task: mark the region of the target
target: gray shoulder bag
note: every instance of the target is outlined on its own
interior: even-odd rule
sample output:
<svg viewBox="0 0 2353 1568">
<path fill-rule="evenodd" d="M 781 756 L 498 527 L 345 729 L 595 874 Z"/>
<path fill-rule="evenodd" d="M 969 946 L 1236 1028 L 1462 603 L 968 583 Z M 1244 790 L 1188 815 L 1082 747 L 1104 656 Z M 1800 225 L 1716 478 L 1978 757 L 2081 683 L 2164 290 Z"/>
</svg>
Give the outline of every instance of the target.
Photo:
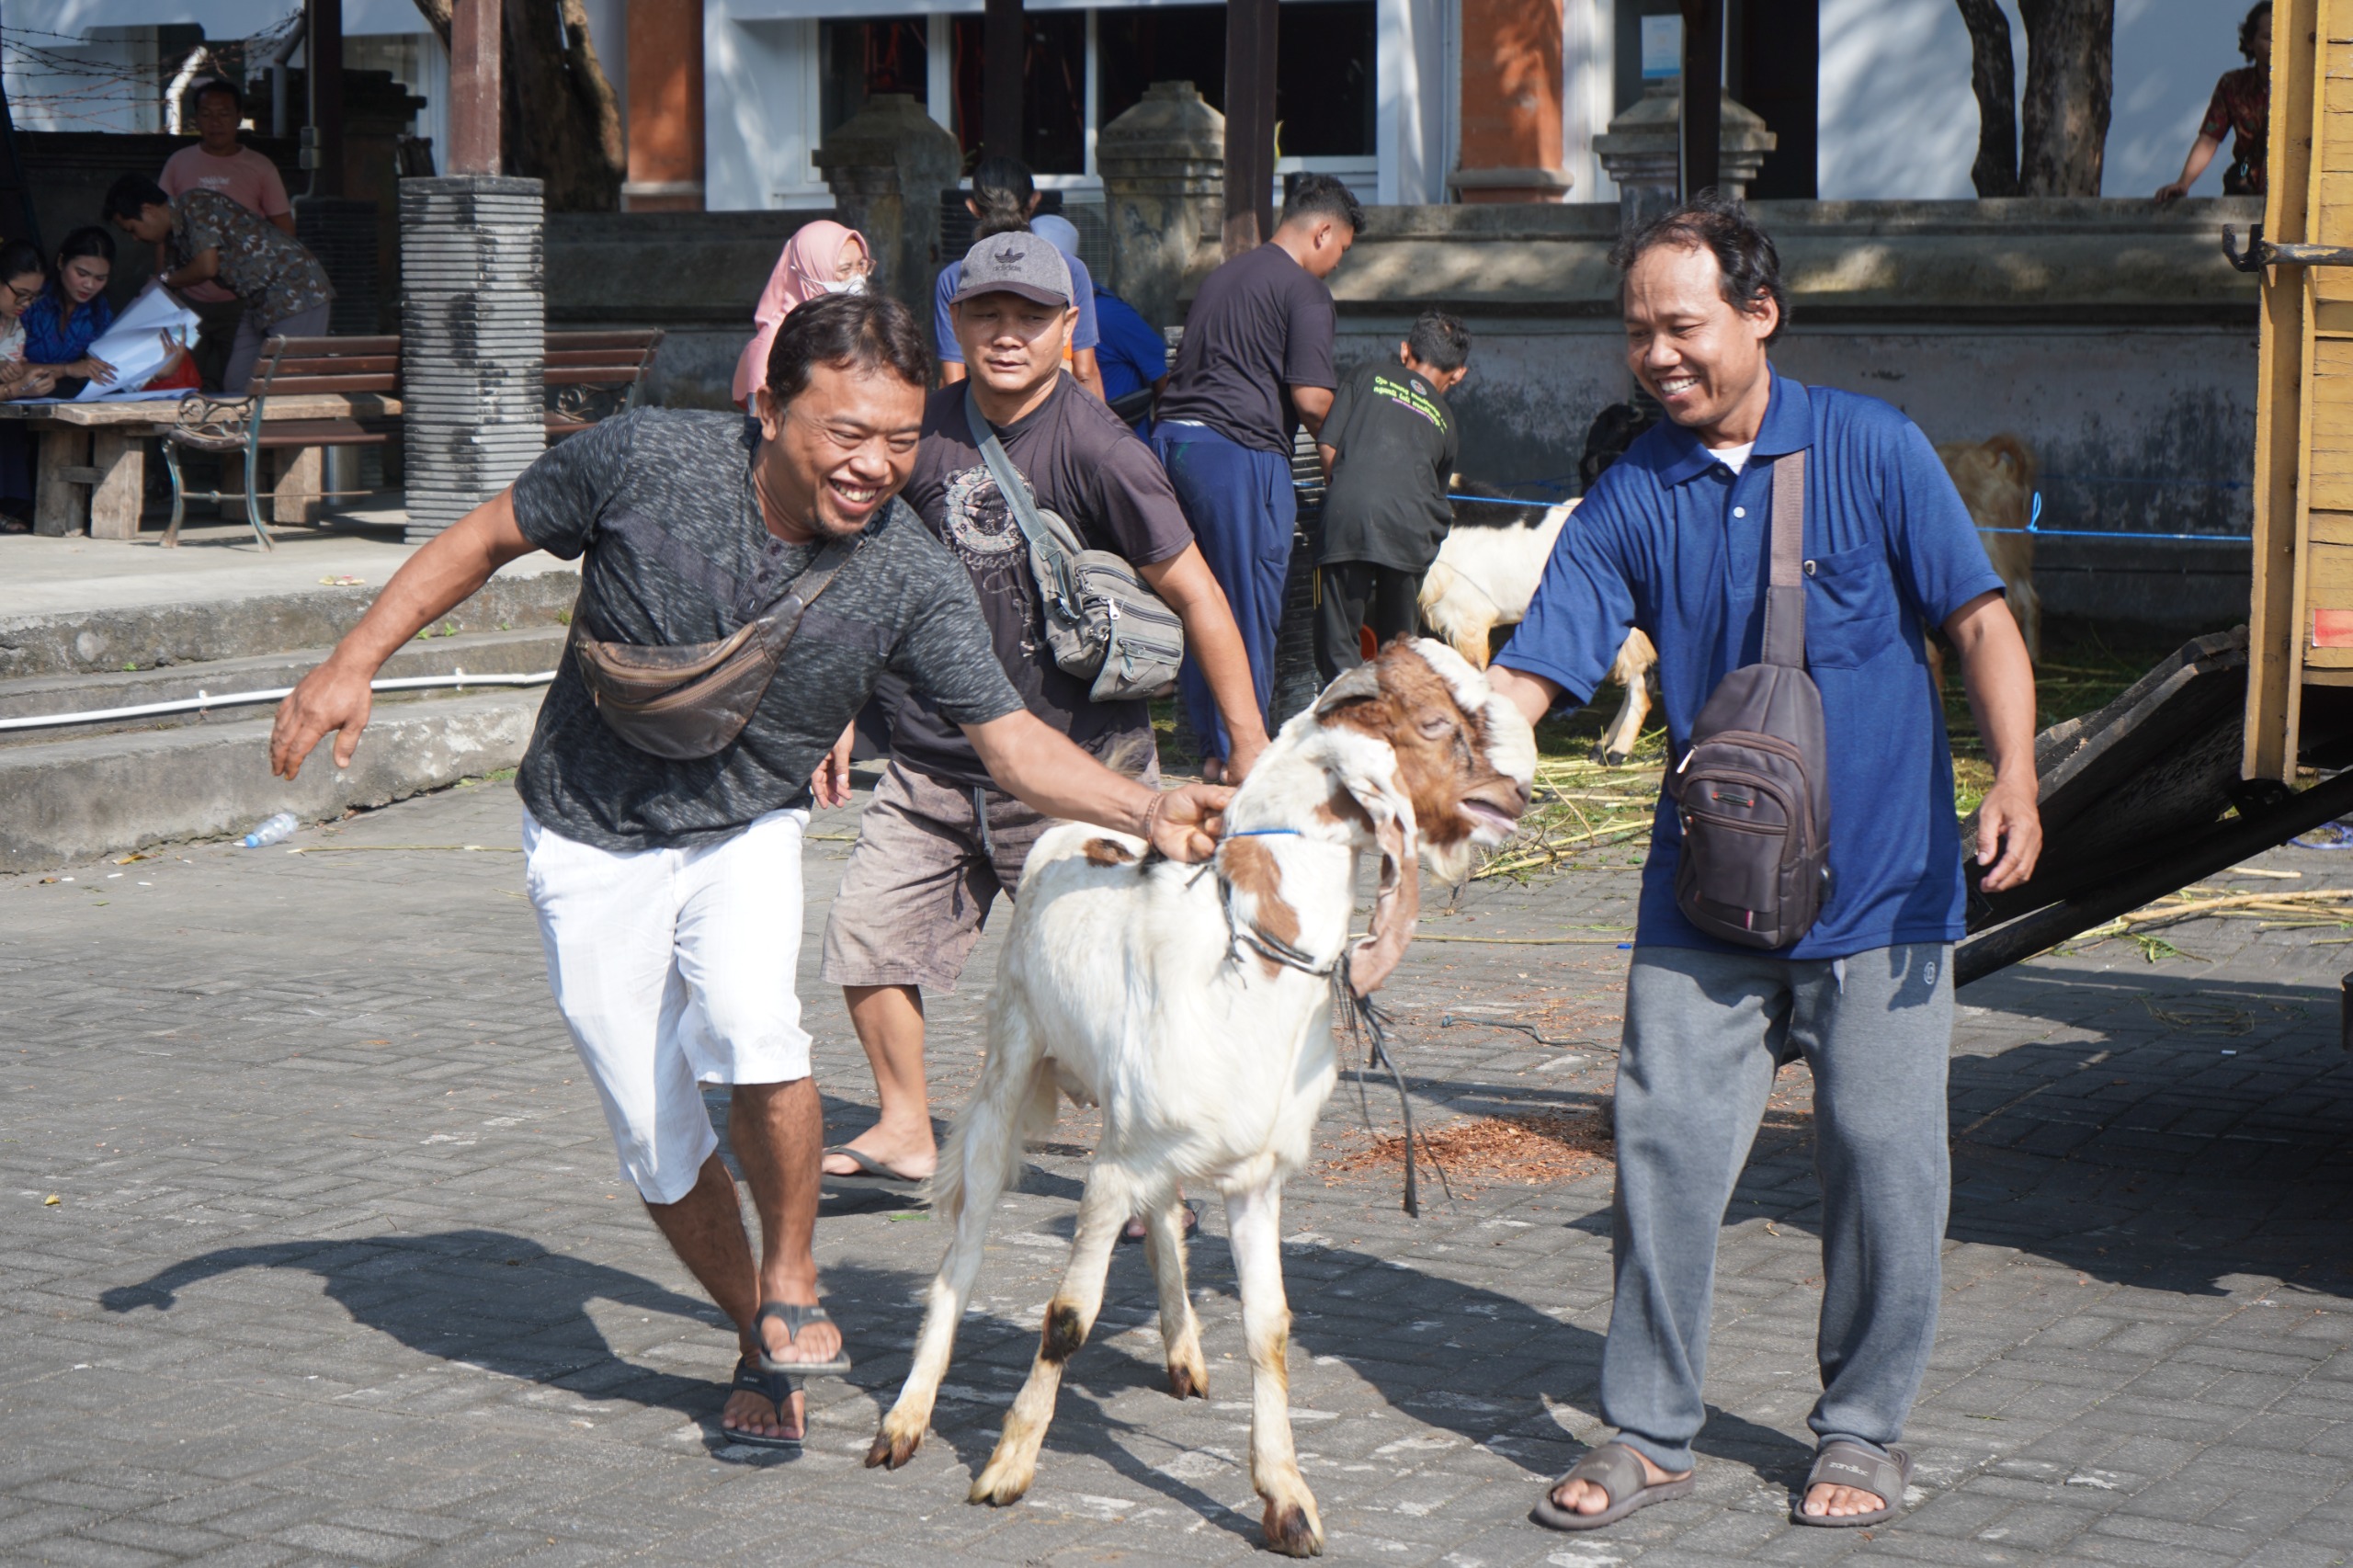
<svg viewBox="0 0 2353 1568">
<path fill-rule="evenodd" d="M 855 553 L 857 542 L 828 539 L 779 596 L 766 605 L 748 603 L 750 592 L 694 554 L 650 518 L 631 517 L 624 521 L 665 564 L 711 593 L 721 603 L 750 617 L 725 639 L 694 643 L 646 645 L 599 640 L 585 634 L 575 618 L 571 643 L 578 669 L 608 729 L 639 750 L 674 761 L 710 757 L 733 743 L 758 707 L 805 612 Z"/>
<path fill-rule="evenodd" d="M 1051 510 L 1038 507 L 969 389 L 964 403 L 971 434 L 1027 543 L 1032 575 L 1040 589 L 1048 645 L 1059 668 L 1074 676 L 1092 679 L 1091 700 L 1104 702 L 1161 696 L 1173 688 L 1185 649 L 1179 618 L 1141 578 L 1133 565 L 1117 552 L 1086 549 L 1072 526 Z"/>
<path fill-rule="evenodd" d="M 1761 662 L 1729 673 L 1693 722 L 1688 748 L 1667 780 L 1683 830 L 1676 887 L 1678 907 L 1696 927 L 1722 940 L 1765 950 L 1789 947 L 1808 933 L 1831 895 L 1826 733 L 1820 693 L 1805 671 L 1803 541 L 1804 451 L 1776 459 L 1773 466 L 1768 579 Z"/>
</svg>

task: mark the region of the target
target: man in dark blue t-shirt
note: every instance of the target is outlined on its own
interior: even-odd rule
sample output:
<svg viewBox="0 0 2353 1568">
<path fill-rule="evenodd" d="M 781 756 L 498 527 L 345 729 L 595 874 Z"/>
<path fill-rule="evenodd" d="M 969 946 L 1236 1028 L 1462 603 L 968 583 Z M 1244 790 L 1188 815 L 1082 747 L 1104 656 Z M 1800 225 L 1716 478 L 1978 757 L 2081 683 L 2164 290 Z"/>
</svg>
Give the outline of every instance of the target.
<svg viewBox="0 0 2353 1568">
<path fill-rule="evenodd" d="M 1325 281 L 1337 267 L 1363 222 L 1362 210 L 1336 176 L 1309 174 L 1294 183 L 1271 239 L 1223 264 L 1204 280 L 1192 304 L 1152 439 L 1245 639 L 1262 718 L 1270 708 L 1275 650 L 1296 520 L 1291 460 L 1295 427 L 1318 434 L 1334 395 L 1335 308 Z M 1188 654 L 1180 673 L 1180 699 L 1201 746 L 1206 773 L 1213 779 L 1234 758 L 1205 674 Z"/>
<path fill-rule="evenodd" d="M 1773 952 L 1731 947 L 1701 933 L 1676 905 L 1679 819 L 1663 798 L 1644 872 L 1616 1096 L 1615 1297 L 1599 1386 L 1603 1416 L 1620 1432 L 1552 1485 L 1535 1511 L 1552 1528 L 1590 1529 L 1691 1489 L 1717 1233 L 1779 1065 L 1802 1055 L 1813 1073 L 1824 1257 L 1816 1460 L 1792 1519 L 1802 1525 L 1868 1525 L 1900 1509 L 1911 1462 L 1896 1447 L 1933 1346 L 1949 1179 L 1945 1116 L 1951 1010 L 1950 944 L 1963 933 L 1961 857 L 1941 709 L 1925 674 L 1924 629 L 1940 626 L 1954 642 L 1995 774 L 1973 848 L 1989 892 L 2023 882 L 2040 852 L 2031 668 L 1969 516 L 1924 435 L 1889 404 L 1775 375 L 1765 352 L 1782 324 L 1783 297 L 1773 244 L 1737 204 L 1709 197 L 1639 229 L 1617 251 L 1631 369 L 1667 415 L 1599 479 L 1562 536 L 1530 610 L 1492 673 L 1495 687 L 1534 721 L 1561 699 L 1587 700 L 1631 627 L 1655 644 L 1672 756 L 1684 755 L 1699 710 L 1727 673 L 1759 661 L 1775 459 L 1804 452 L 1805 664 L 1822 696 L 1829 756 L 1831 897 L 1801 941 Z"/>
</svg>

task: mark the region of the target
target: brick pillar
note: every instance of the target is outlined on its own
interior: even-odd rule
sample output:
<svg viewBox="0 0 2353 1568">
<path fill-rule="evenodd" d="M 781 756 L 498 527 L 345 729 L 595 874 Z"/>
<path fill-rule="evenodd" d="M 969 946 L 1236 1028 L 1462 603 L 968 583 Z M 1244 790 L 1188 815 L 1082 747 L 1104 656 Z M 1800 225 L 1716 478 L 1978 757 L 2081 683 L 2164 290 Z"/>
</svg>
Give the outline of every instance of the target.
<svg viewBox="0 0 2353 1568">
<path fill-rule="evenodd" d="M 627 0 L 627 176 L 620 194 L 624 211 L 678 211 L 704 210 L 704 77 L 702 0 Z"/>
<path fill-rule="evenodd" d="M 1461 75 L 1459 165 L 1448 180 L 1462 203 L 1555 202 L 1565 199 L 1573 179 L 1563 167 L 1563 0 L 1461 0 Z"/>
</svg>

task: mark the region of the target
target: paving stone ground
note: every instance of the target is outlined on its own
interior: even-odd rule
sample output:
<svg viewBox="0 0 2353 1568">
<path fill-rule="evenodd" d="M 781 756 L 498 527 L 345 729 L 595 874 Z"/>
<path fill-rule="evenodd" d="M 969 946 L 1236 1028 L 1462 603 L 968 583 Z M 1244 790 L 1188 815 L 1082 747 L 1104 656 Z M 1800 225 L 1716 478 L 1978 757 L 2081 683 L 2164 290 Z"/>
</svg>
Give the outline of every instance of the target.
<svg viewBox="0 0 2353 1568">
<path fill-rule="evenodd" d="M 1091 1126 L 1072 1113 L 1001 1213 L 931 1441 L 895 1475 L 860 1468 L 881 1406 L 894 1395 L 941 1238 L 923 1217 L 829 1200 L 819 1254 L 858 1370 L 813 1388 L 813 1436 L 798 1457 L 726 1446 L 714 1427 L 733 1346 L 618 1176 L 599 1114 L 550 1003 L 520 875 L 512 791 L 486 783 L 358 818 L 266 852 L 205 846 L 0 885 L 0 1562 L 34 1563 L 1241 1562 L 1256 1551 L 1240 1328 L 1222 1214 L 1211 1205 L 1193 1256 L 1211 1400 L 1166 1398 L 1142 1256 L 1121 1250 L 1098 1333 L 1074 1363 L 1030 1497 L 995 1512 L 961 1501 L 1029 1357 L 1069 1232 Z M 2150 965 L 2126 943 L 2037 961 L 1965 991 L 1950 1088 L 1955 1182 L 1941 1340 L 1911 1435 L 1920 1458 L 1912 1512 L 1870 1533 L 1792 1528 L 1787 1496 L 1805 1464 L 1819 1267 L 1806 1080 L 1788 1071 L 1725 1223 L 1698 1493 L 1594 1538 L 1551 1535 L 1523 1517 L 1540 1487 L 1598 1432 L 1595 1381 L 1609 1297 L 1608 1165 L 1545 1185 L 1488 1184 L 1404 1218 L 1393 1168 L 1302 1175 L 1286 1200 L 1294 1421 L 1336 1560 L 1411 1566 L 1889 1562 L 2322 1566 L 2353 1553 L 2353 1072 L 2336 1040 L 2337 981 L 2353 949 L 2219 919 L 2170 933 L 2189 957 Z M 1424 926 L 1434 937 L 1576 937 L 1572 943 L 1423 942 L 1393 988 L 1401 1060 L 1426 1119 L 1607 1111 L 1633 879 L 1626 852 L 1525 887 L 1478 885 Z M 863 1126 L 871 1091 L 837 998 L 813 983 L 815 940 L 854 824 L 846 811 L 816 824 L 803 972 L 833 1131 Z M 933 999 L 934 1058 L 943 1112 L 972 1081 L 992 943 L 963 992 Z M 2314 886 L 2353 886 L 2353 857 L 2285 849 L 2262 860 Z M 1355 1085 L 1345 1079 L 1324 1124 L 1335 1154 L 1362 1146 Z"/>
</svg>

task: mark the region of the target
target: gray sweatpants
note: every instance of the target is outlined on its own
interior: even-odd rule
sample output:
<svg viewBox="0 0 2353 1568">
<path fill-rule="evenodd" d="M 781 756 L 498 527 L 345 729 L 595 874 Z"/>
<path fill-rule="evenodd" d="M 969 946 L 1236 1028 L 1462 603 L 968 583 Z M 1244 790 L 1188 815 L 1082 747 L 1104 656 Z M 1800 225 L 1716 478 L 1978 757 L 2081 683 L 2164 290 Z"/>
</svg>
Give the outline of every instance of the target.
<svg viewBox="0 0 2353 1568">
<path fill-rule="evenodd" d="M 1822 1441 L 1846 1437 L 1880 1449 L 1899 1437 L 1929 1360 L 1940 1290 L 1940 1249 L 1949 1195 L 1946 1087 L 1952 1010 L 1949 945 L 1916 944 L 1870 950 L 1836 962 L 1643 946 L 1631 963 L 1615 1111 L 1618 1170 L 1613 1246 L 1615 1295 L 1600 1379 L 1601 1413 L 1628 1443 L 1670 1471 L 1688 1471 L 1705 1415 L 1702 1393 L 1718 1233 L 1780 1063 L 1802 1055 L 1813 1073 L 1816 1166 L 1823 1191 L 1824 1291 L 1816 1351 L 1824 1390 L 1807 1422 Z"/>
</svg>

